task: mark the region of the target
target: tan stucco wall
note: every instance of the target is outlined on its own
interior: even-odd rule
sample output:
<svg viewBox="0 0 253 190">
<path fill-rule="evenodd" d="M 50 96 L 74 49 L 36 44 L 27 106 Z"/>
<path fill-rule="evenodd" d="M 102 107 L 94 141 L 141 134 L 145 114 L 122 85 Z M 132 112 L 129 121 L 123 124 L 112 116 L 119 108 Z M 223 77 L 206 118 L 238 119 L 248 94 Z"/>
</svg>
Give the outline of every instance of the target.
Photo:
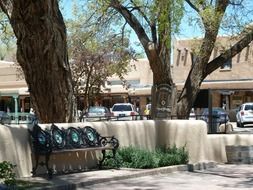
<svg viewBox="0 0 253 190">
<path fill-rule="evenodd" d="M 208 159 L 211 160 L 221 163 L 225 163 L 227 162 L 227 158 L 225 148 L 228 145 L 237 145 L 235 146 L 242 145 L 253 145 L 253 135 L 251 134 L 229 134 L 225 135 L 208 135 L 207 142 L 208 142 L 207 147 L 208 153 L 207 151 Z"/>
<path fill-rule="evenodd" d="M 75 127 L 92 126 L 103 136 L 112 135 L 119 139 L 120 146 L 130 146 L 130 145 L 152 150 L 160 146 L 173 146 L 174 144 L 178 147 L 186 146 L 186 148 L 189 152 L 189 161 L 192 163 L 207 161 L 214 161 L 224 163 L 228 160 L 226 159 L 225 146 L 228 145 L 253 145 L 253 135 L 238 134 L 216 135 L 207 135 L 207 128 L 205 122 L 201 121 L 187 120 L 164 120 L 159 121 L 148 120 L 144 121 L 123 121 L 101 122 L 66 124 L 55 124 L 60 127 L 66 127 L 71 126 Z M 30 172 L 32 169 L 32 165 L 31 150 L 28 141 L 28 132 L 26 128 L 30 126 L 21 125 L 11 126 L 11 127 L 0 125 L 0 161 L 7 160 L 17 165 L 16 172 L 18 176 L 30 176 Z M 62 170 L 70 168 L 75 169 L 90 167 L 94 166 L 99 154 L 92 152 L 84 152 L 80 153 L 68 154 L 68 153 L 55 156 L 52 156 L 50 163 L 58 170 Z M 51 125 L 40 125 L 44 127 L 48 127 Z M 39 172 L 46 172 L 43 170 L 39 170 Z"/>
</svg>

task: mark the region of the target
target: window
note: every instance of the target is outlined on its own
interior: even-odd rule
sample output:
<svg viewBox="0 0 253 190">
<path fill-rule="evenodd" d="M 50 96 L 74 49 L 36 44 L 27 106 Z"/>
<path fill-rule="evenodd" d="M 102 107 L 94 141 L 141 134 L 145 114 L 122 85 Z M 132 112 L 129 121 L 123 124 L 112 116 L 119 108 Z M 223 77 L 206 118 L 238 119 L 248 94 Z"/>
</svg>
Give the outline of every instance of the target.
<svg viewBox="0 0 253 190">
<path fill-rule="evenodd" d="M 249 60 L 248 59 L 249 53 L 249 47 L 251 46 L 247 46 L 246 51 L 245 57 L 245 61 Z"/>
<path fill-rule="evenodd" d="M 113 80 L 111 81 L 107 81 L 107 84 L 110 85 L 122 85 L 122 81 L 120 80 Z"/>
<path fill-rule="evenodd" d="M 223 64 L 224 65 L 219 68 L 222 70 L 231 70 L 232 66 L 232 58 L 231 58 Z M 219 51 L 220 53 L 221 54 L 226 50 L 223 49 Z"/>
<path fill-rule="evenodd" d="M 184 63 L 184 67 L 186 65 L 188 53 L 188 49 L 185 48 L 185 52 Z"/>
<path fill-rule="evenodd" d="M 127 83 L 131 85 L 136 85 L 140 84 L 140 80 L 127 80 Z"/>
<path fill-rule="evenodd" d="M 181 50 L 177 49 L 177 57 L 176 64 L 178 67 L 179 63 L 181 54 Z"/>
<path fill-rule="evenodd" d="M 220 67 L 220 69 L 225 70 L 230 70 L 232 67 L 232 59 L 229 59 L 228 61 L 223 64 L 224 65 Z"/>
<path fill-rule="evenodd" d="M 114 80 L 110 81 L 107 81 L 107 85 L 121 85 L 124 83 L 120 80 Z M 140 80 L 138 79 L 136 80 L 127 80 L 126 83 L 130 85 L 136 85 L 140 84 Z"/>
<path fill-rule="evenodd" d="M 237 55 L 237 63 L 241 62 L 240 61 L 240 54 L 241 56 L 240 51 Z"/>
</svg>

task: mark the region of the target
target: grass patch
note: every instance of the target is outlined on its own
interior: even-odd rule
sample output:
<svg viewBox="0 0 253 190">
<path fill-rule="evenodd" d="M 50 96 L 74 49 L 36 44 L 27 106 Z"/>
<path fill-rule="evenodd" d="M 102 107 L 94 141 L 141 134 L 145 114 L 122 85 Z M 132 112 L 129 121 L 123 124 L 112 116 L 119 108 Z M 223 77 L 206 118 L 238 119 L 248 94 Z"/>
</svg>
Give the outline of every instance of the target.
<svg viewBox="0 0 253 190">
<path fill-rule="evenodd" d="M 188 162 L 188 157 L 189 159 L 188 153 L 185 149 L 185 147 L 177 148 L 175 145 L 171 148 L 159 148 L 154 151 L 150 151 L 134 147 L 127 147 L 119 148 L 116 154 L 116 159 L 106 159 L 104 163 L 104 166 L 110 168 L 123 168 L 121 167 L 129 168 L 133 168 L 144 169 L 161 167 L 174 165 L 187 164 Z"/>
</svg>

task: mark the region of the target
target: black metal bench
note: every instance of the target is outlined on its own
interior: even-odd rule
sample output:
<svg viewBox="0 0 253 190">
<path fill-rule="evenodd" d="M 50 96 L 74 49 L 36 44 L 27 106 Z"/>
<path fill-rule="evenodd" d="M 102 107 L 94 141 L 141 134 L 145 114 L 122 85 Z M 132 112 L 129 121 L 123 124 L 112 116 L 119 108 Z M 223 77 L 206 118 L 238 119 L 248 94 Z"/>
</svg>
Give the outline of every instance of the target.
<svg viewBox="0 0 253 190">
<path fill-rule="evenodd" d="M 99 161 L 98 165 L 100 169 L 105 158 L 115 158 L 116 151 L 119 145 L 118 140 L 114 136 L 106 137 L 101 136 L 93 127 L 87 126 L 82 128 L 78 127 L 79 128 L 69 127 L 65 129 L 63 128 L 59 128 L 54 124 L 52 124 L 50 129 L 43 130 L 38 124 L 34 125 L 32 130 L 29 130 L 30 136 L 31 136 L 32 150 L 34 154 L 35 161 L 35 165 L 32 171 L 33 176 L 34 176 L 39 165 L 42 166 L 46 166 L 49 178 L 52 178 L 53 173 L 53 169 L 49 167 L 50 155 L 57 154 L 66 152 L 89 151 L 97 151 L 97 150 L 102 152 L 102 157 Z M 106 150 L 112 151 L 112 156 L 106 155 Z M 40 156 L 44 156 L 45 161 L 39 162 Z"/>
</svg>

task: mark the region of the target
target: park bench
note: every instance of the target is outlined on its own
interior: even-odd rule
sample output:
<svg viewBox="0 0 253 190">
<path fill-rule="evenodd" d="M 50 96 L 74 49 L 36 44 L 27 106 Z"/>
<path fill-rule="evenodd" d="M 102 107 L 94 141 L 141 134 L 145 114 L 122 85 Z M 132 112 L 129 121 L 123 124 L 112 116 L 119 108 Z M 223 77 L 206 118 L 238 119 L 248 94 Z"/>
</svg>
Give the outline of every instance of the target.
<svg viewBox="0 0 253 190">
<path fill-rule="evenodd" d="M 31 136 L 32 152 L 34 153 L 35 165 L 32 171 L 33 176 L 34 176 L 39 165 L 46 167 L 49 178 L 52 178 L 53 173 L 53 169 L 49 167 L 50 156 L 54 154 L 64 153 L 68 153 L 82 151 L 101 151 L 102 157 L 98 163 L 99 168 L 101 168 L 103 161 L 107 158 L 115 158 L 116 151 L 119 145 L 118 140 L 113 136 L 108 137 L 102 136 L 93 128 L 89 126 L 74 128 L 76 127 L 61 128 L 61 129 L 54 124 L 52 124 L 50 129 L 43 130 L 38 124 L 35 124 L 31 130 L 29 130 L 30 138 Z M 44 161 L 39 162 L 40 157 L 44 157 Z M 106 151 L 112 151 L 112 157 Z"/>
</svg>

